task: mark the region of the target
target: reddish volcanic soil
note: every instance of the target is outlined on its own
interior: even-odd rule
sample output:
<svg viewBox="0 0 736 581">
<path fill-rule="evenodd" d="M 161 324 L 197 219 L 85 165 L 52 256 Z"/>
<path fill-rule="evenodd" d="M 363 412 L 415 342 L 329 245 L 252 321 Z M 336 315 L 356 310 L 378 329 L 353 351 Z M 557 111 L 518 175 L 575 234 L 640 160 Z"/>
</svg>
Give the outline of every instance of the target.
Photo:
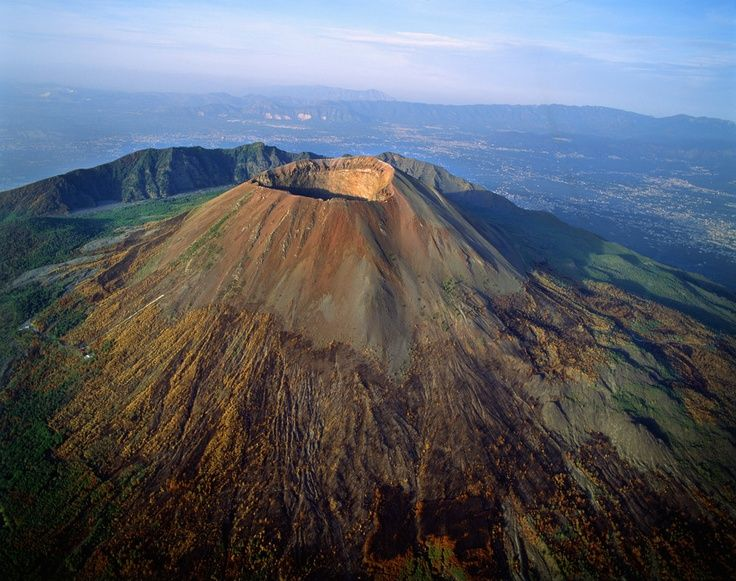
<svg viewBox="0 0 736 581">
<path fill-rule="evenodd" d="M 185 221 L 166 250 L 159 266 L 175 265 L 173 273 L 150 293 L 167 293 L 178 306 L 199 306 L 224 301 L 242 306 L 254 305 L 280 317 L 288 330 L 302 333 L 324 346 L 335 340 L 371 352 L 393 367 L 404 365 L 418 328 L 425 337 L 437 332 L 443 321 L 432 320 L 431 315 L 445 311 L 447 287 L 460 279 L 495 296 L 521 289 L 521 279 L 504 258 L 445 201 L 375 158 L 358 157 L 292 163 L 268 172 L 214 200 Z M 186 250 L 210 232 L 216 233 L 216 260 L 199 254 L 188 255 Z"/>
<path fill-rule="evenodd" d="M 294 162 L 257 176 L 186 215 L 149 227 L 110 252 L 99 272 L 78 286 L 62 306 L 87 305 L 88 317 L 64 341 L 85 343 L 94 354 L 79 377 L 81 386 L 52 423 L 65 438 L 57 455 L 81 473 L 79 515 L 46 534 L 62 556 L 74 552 L 80 576 L 320 578 L 585 578 L 716 577 L 734 574 L 735 452 L 732 433 L 736 397 L 734 341 L 669 308 L 632 296 L 609 284 L 566 281 L 542 267 L 521 269 L 520 242 L 493 225 L 477 230 L 428 178 L 421 181 L 373 157 Z M 20 367 L 17 381 L 39 382 L 37 369 L 55 369 L 49 354 L 38 350 L 35 367 Z"/>
</svg>

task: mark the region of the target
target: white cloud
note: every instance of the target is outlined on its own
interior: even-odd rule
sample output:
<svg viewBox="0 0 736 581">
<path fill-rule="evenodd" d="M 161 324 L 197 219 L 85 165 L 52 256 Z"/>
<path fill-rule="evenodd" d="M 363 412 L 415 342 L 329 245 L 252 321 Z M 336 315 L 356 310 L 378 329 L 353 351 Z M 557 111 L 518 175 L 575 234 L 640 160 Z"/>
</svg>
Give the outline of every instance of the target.
<svg viewBox="0 0 736 581">
<path fill-rule="evenodd" d="M 419 32 L 407 32 L 379 33 L 363 30 L 332 28 L 326 30 L 324 36 L 328 38 L 347 42 L 362 43 L 407 48 L 433 48 L 467 50 L 474 50 L 485 49 L 486 45 L 475 40 L 459 38 L 450 36 Z"/>
<path fill-rule="evenodd" d="M 354 9 L 329 16 L 306 8 L 299 10 L 254 9 L 234 3 L 199 5 L 104 3 L 83 11 L 77 2 L 13 2 L 7 18 L 0 18 L 0 77 L 96 85 L 130 89 L 239 91 L 266 84 L 315 84 L 380 89 L 403 99 L 450 102 L 540 102 L 599 103 L 652 112 L 682 110 L 731 116 L 736 88 L 736 44 L 726 35 L 704 35 L 701 29 L 673 30 L 655 26 L 628 26 L 617 17 L 617 8 L 600 9 L 576 3 L 550 6 L 550 1 L 526 0 L 515 7 L 499 3 L 495 9 L 485 7 L 491 0 L 473 0 L 464 10 L 441 0 L 405 0 L 412 8 L 389 6 L 389 0 L 379 0 L 375 10 Z"/>
</svg>

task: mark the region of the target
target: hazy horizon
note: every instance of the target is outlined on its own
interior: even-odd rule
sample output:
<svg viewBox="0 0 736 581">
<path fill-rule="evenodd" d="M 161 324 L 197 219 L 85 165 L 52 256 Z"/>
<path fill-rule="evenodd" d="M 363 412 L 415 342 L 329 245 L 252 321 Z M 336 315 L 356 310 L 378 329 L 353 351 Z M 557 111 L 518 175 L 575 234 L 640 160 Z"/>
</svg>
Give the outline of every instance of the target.
<svg viewBox="0 0 736 581">
<path fill-rule="evenodd" d="M 323 2 L 298 2 L 278 0 L 253 9 L 225 0 L 203 6 L 196 2 L 164 3 L 149 7 L 141 3 L 71 1 L 62 6 L 43 0 L 3 5 L 0 41 L 0 69 L 6 81 L 130 91 L 243 94 L 253 87 L 311 85 L 382 91 L 400 100 L 444 104 L 552 104 L 605 106 L 657 116 L 684 114 L 733 120 L 736 90 L 736 8 L 730 2 L 621 2 L 527 1 L 504 7 L 501 3 L 462 0 L 449 7 L 443 2 L 414 0 L 400 5 L 378 0 L 367 11 L 362 3 L 349 1 L 332 10 Z"/>
<path fill-rule="evenodd" d="M 128 90 L 99 86 L 36 81 L 37 82 L 15 82 L 0 84 L 0 92 L 3 86 L 13 86 L 20 89 L 36 88 L 39 92 L 37 96 L 44 97 L 48 91 L 55 89 L 68 89 L 74 91 L 108 92 L 114 94 L 145 95 L 145 94 L 158 95 L 200 96 L 215 95 L 226 95 L 236 98 L 243 98 L 251 96 L 259 96 L 271 98 L 299 98 L 299 91 L 312 89 L 317 90 L 363 93 L 381 93 L 385 100 L 423 105 L 453 106 L 520 106 L 539 107 L 552 106 L 612 109 L 661 119 L 683 115 L 696 118 L 705 118 L 736 123 L 736 110 L 730 117 L 722 116 L 693 114 L 685 111 L 668 114 L 653 114 L 634 109 L 629 109 L 593 103 L 575 104 L 555 102 L 534 102 L 524 103 L 502 102 L 481 102 L 453 103 L 416 99 L 400 99 L 391 94 L 373 87 L 351 87 L 319 84 L 307 85 L 254 85 L 238 91 L 196 90 L 186 91 L 146 89 L 136 90 Z"/>
</svg>

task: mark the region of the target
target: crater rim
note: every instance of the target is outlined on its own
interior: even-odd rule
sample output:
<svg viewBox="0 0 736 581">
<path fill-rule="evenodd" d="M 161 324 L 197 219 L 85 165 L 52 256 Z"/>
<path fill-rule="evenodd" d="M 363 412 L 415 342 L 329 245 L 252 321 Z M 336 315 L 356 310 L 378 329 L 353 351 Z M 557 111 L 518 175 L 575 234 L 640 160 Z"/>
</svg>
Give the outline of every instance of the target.
<svg viewBox="0 0 736 581">
<path fill-rule="evenodd" d="M 366 202 L 385 202 L 394 195 L 391 186 L 395 173 L 394 167 L 374 157 L 365 156 L 299 160 L 262 172 L 251 180 L 262 187 L 286 192 L 293 195 L 326 201 L 333 199 Z"/>
</svg>

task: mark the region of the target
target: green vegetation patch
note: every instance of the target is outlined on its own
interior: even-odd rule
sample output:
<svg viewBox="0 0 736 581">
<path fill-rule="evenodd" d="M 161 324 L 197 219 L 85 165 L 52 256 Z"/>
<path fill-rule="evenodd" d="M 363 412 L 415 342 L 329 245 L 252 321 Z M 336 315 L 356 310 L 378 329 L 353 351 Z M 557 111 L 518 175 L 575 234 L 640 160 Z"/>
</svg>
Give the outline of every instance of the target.
<svg viewBox="0 0 736 581">
<path fill-rule="evenodd" d="M 47 307 L 63 293 L 63 287 L 59 284 L 43 285 L 36 283 L 17 288 L 0 289 L 0 370 L 4 367 L 5 363 L 19 354 L 20 345 L 16 342 L 20 327 L 27 321 Z"/>
<path fill-rule="evenodd" d="M 92 240 L 110 236 L 120 229 L 134 227 L 148 222 L 166 219 L 191 210 L 222 193 L 226 189 L 218 188 L 170 198 L 146 201 L 130 205 L 123 205 L 71 215 L 66 217 L 27 217 L 7 215 L 0 222 L 0 247 L 4 250 L 0 255 L 0 288 L 5 286 L 15 278 L 25 271 L 47 265 L 66 261 L 73 257 L 75 251 Z"/>
<path fill-rule="evenodd" d="M 104 220 L 77 218 L 35 217 L 33 218 L 7 218 L 0 223 L 0 279 L 0 288 L 4 287 L 20 274 L 31 269 L 68 260 L 76 249 L 96 237 L 105 235 L 108 228 Z"/>
<path fill-rule="evenodd" d="M 222 193 L 228 188 L 217 188 L 166 198 L 84 212 L 65 217 L 32 217 L 7 214 L 0 218 L 0 328 L 0 372 L 8 361 L 19 354 L 20 345 L 17 339 L 19 327 L 45 309 L 63 294 L 65 288 L 58 283 L 44 284 L 33 282 L 20 287 L 11 287 L 12 281 L 28 270 L 71 260 L 79 248 L 93 240 L 109 237 L 122 229 L 138 226 L 151 221 L 167 219 L 191 210 Z M 76 304 L 67 311 L 55 313 L 53 334 L 60 338 L 84 320 L 86 310 L 85 305 Z"/>
<path fill-rule="evenodd" d="M 107 538 L 111 530 L 110 523 L 120 516 L 120 505 L 138 484 L 144 473 L 139 466 L 130 466 L 113 481 L 102 481 L 83 462 L 61 458 L 56 452 L 66 436 L 51 427 L 51 419 L 82 387 L 86 381 L 100 372 L 100 362 L 86 359 L 80 350 L 67 346 L 51 337 L 26 333 L 25 339 L 28 356 L 16 362 L 12 378 L 0 394 L 0 579 L 41 579 L 73 577 L 97 546 Z"/>
<path fill-rule="evenodd" d="M 442 289 L 445 294 L 450 298 L 454 298 L 457 292 L 458 288 L 458 284 L 459 284 L 457 280 L 453 278 L 446 278 L 442 283 Z"/>
<path fill-rule="evenodd" d="M 80 388 L 85 371 L 82 357 L 59 344 L 34 337 L 30 346 L 33 356 L 20 363 L 13 378 L 0 397 L 0 504 L 4 519 L 0 534 L 0 570 L 5 572 L 4 578 L 27 578 L 42 577 L 42 572 L 36 568 L 55 548 L 48 544 L 49 533 L 66 523 L 81 509 L 80 497 L 93 483 L 93 477 L 85 468 L 57 459 L 53 452 L 62 441 L 62 436 L 49 427 L 49 419 Z"/>
<path fill-rule="evenodd" d="M 104 222 L 109 232 L 122 227 L 130 227 L 153 221 L 170 218 L 197 207 L 230 189 L 229 185 L 225 188 L 206 189 L 189 194 L 183 194 L 172 197 L 145 201 L 129 205 L 117 205 L 108 209 L 101 209 L 78 214 L 79 218 Z"/>
<path fill-rule="evenodd" d="M 408 581 L 420 581 L 438 579 L 452 581 L 465 581 L 468 577 L 458 563 L 452 548 L 429 540 L 422 551 L 408 559 L 398 578 Z"/>
<path fill-rule="evenodd" d="M 467 204 L 463 210 L 475 223 L 495 235 L 500 232 L 530 270 L 542 266 L 577 281 L 590 280 L 612 284 L 632 294 L 683 312 L 716 329 L 731 332 L 736 331 L 736 295 L 699 275 L 672 268 L 636 253 L 618 244 L 607 241 L 589 232 L 568 225 L 548 213 L 522 210 L 503 200 L 492 198 L 486 200 L 491 206 Z"/>
</svg>

